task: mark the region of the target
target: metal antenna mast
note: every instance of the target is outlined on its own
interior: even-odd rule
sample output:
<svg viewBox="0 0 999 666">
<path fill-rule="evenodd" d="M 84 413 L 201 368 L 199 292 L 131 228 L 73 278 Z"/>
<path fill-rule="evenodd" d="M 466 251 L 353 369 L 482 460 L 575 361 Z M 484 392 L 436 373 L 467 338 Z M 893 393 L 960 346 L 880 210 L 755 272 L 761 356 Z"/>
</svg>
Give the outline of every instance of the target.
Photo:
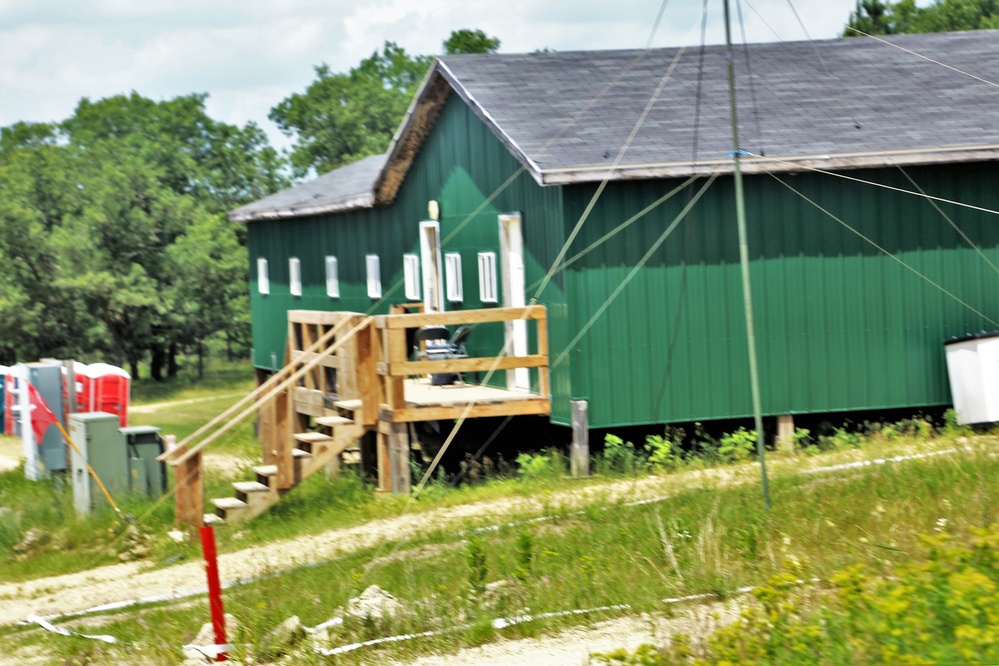
<svg viewBox="0 0 999 666">
<path fill-rule="evenodd" d="M 734 181 L 736 200 L 736 211 L 745 312 L 751 387 L 755 423 L 757 451 L 761 468 L 763 499 L 766 509 L 771 507 L 765 460 L 759 381 L 749 264 L 744 195 L 740 161 L 741 154 L 738 127 L 735 84 L 734 61 L 731 34 L 729 0 L 724 0 L 724 9 L 727 65 L 733 146 Z"/>
</svg>

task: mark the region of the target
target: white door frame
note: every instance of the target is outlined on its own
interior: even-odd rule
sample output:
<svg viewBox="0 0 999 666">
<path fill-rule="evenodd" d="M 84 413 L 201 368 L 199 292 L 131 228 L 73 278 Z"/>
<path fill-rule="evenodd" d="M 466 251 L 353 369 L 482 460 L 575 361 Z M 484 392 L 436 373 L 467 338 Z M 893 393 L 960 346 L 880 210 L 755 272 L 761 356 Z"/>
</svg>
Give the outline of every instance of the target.
<svg viewBox="0 0 999 666">
<path fill-rule="evenodd" d="M 500 260 L 502 280 L 503 307 L 524 307 L 526 303 L 525 271 L 523 241 L 522 218 L 521 213 L 499 214 Z M 528 350 L 527 321 L 523 319 L 505 322 L 505 353 L 510 356 L 527 356 Z M 528 368 L 517 368 L 507 371 L 507 385 L 510 390 L 530 391 L 530 372 Z"/>
<path fill-rule="evenodd" d="M 442 259 L 440 243 L 440 227 L 438 221 L 422 221 L 420 225 L 420 238 L 421 268 L 423 287 L 423 301 L 426 312 L 444 312 L 444 306 Z"/>
</svg>

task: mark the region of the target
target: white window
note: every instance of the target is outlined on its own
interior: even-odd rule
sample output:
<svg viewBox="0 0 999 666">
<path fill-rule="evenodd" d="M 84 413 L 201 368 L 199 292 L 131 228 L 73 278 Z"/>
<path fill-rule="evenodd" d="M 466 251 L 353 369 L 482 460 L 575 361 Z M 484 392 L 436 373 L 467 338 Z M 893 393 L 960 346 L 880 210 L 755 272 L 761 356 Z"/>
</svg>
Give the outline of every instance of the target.
<svg viewBox="0 0 999 666">
<path fill-rule="evenodd" d="M 480 302 L 485 303 L 494 303 L 498 302 L 498 297 L 496 275 L 496 254 L 492 252 L 483 252 L 478 254 L 479 280 Z"/>
<path fill-rule="evenodd" d="M 420 267 L 418 254 L 404 254 L 403 259 L 405 296 L 408 300 L 417 301 L 420 299 Z"/>
<path fill-rule="evenodd" d="M 269 292 L 268 261 L 264 258 L 257 258 L 257 274 L 258 292 L 265 295 L 270 293 Z"/>
<path fill-rule="evenodd" d="M 337 259 L 335 256 L 326 256 L 325 260 L 326 282 L 326 293 L 331 298 L 339 298 L 340 294 L 339 287 Z"/>
<path fill-rule="evenodd" d="M 448 300 L 452 302 L 459 302 L 463 300 L 462 276 L 461 267 L 461 255 L 457 253 L 447 253 L 445 256 L 445 274 Z"/>
<path fill-rule="evenodd" d="M 291 295 L 296 296 L 301 296 L 302 294 L 300 259 L 293 257 L 289 259 L 289 286 Z"/>
<path fill-rule="evenodd" d="M 382 295 L 382 288 L 380 270 L 380 258 L 376 255 L 366 255 L 367 283 L 367 293 L 370 298 L 380 298 Z"/>
</svg>

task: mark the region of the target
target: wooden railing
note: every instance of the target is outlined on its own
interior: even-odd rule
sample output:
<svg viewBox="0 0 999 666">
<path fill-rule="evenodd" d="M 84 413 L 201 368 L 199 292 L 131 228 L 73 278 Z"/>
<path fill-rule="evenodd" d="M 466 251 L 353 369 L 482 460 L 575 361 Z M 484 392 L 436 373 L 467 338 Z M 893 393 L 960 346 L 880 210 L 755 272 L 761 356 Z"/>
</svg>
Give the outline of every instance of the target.
<svg viewBox="0 0 999 666">
<path fill-rule="evenodd" d="M 428 420 L 436 418 L 428 412 L 418 416 L 419 406 L 407 405 L 405 380 L 410 377 L 442 373 L 494 372 L 524 368 L 534 369 L 537 374 L 537 393 L 524 393 L 524 399 L 534 402 L 550 400 L 547 321 L 546 309 L 538 304 L 524 307 L 496 308 L 436 313 L 394 314 L 374 317 L 375 334 L 372 344 L 379 387 L 378 401 L 382 410 L 381 420 L 392 421 Z M 522 320 L 535 323 L 536 352 L 531 354 L 513 357 L 502 352 L 496 356 L 421 360 L 410 360 L 412 350 L 407 343 L 407 330 L 430 326 L 474 325 Z M 487 415 L 483 409 L 473 410 L 468 416 Z M 437 408 L 439 418 L 450 418 Z M 521 413 L 538 413 L 536 409 L 529 409 Z M 494 407 L 493 412 L 501 411 Z"/>
</svg>

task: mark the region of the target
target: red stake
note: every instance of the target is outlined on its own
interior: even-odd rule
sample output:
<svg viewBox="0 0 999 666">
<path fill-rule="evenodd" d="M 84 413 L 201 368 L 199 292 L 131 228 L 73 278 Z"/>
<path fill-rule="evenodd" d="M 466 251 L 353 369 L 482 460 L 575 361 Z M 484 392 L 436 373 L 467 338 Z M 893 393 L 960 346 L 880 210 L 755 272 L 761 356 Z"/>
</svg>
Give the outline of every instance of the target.
<svg viewBox="0 0 999 666">
<path fill-rule="evenodd" d="M 206 568 L 211 615 L 217 646 L 225 646 L 227 643 L 223 602 L 221 594 L 221 586 L 218 572 L 216 548 L 213 526 L 205 525 L 200 528 L 200 534 Z M 216 662 L 223 662 L 228 660 L 225 652 L 220 652 L 216 658 Z"/>
</svg>

